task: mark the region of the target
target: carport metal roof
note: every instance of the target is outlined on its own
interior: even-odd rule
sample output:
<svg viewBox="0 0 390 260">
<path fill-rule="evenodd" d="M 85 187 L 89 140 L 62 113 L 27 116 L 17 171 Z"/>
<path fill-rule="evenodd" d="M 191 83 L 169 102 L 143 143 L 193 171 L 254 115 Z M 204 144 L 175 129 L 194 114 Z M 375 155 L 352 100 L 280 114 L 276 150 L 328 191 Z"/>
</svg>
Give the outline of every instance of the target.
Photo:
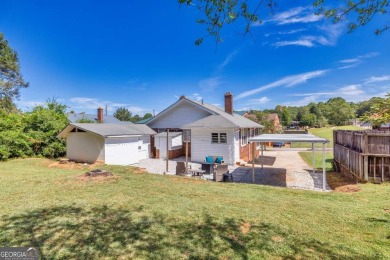
<svg viewBox="0 0 390 260">
<path fill-rule="evenodd" d="M 323 166 L 322 164 L 323 176 L 323 180 L 322 185 L 323 190 L 326 190 L 326 182 L 325 159 L 325 144 L 329 142 L 329 140 L 324 138 L 319 137 L 311 134 L 261 134 L 263 135 L 256 136 L 248 139 L 252 144 L 252 170 L 253 182 L 254 180 L 254 162 L 253 158 L 255 157 L 254 148 L 254 144 L 257 142 L 263 143 L 261 142 L 307 142 L 312 143 L 313 165 L 313 174 L 315 171 L 315 150 L 314 143 L 322 143 L 322 158 Z M 261 156 L 263 156 L 263 145 L 261 145 Z M 263 169 L 263 164 L 262 167 Z"/>
<path fill-rule="evenodd" d="M 301 142 L 320 143 L 325 143 L 329 142 L 329 140 L 324 138 L 321 138 L 317 136 L 310 134 L 264 134 L 250 138 L 249 139 L 250 142 Z"/>
</svg>

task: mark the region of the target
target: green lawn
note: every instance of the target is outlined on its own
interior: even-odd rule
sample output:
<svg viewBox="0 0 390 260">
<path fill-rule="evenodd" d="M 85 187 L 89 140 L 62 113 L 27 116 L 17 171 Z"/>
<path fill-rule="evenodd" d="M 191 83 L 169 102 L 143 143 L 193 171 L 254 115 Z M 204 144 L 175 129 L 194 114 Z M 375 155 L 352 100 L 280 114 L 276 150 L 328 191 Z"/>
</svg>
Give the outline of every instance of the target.
<svg viewBox="0 0 390 260">
<path fill-rule="evenodd" d="M 332 163 L 334 158 L 333 153 L 333 151 L 326 151 L 325 156 L 325 161 L 326 171 L 331 171 L 333 170 L 333 166 Z M 313 167 L 313 156 L 311 151 L 309 152 L 299 152 L 300 155 L 305 162 L 312 167 Z M 322 169 L 323 166 L 322 151 L 316 151 L 315 154 L 315 168 L 318 169 Z"/>
<path fill-rule="evenodd" d="M 390 185 L 379 185 L 369 184 L 359 185 L 362 191 L 357 193 L 326 193 L 256 185 L 217 183 L 173 176 L 165 176 L 143 173 L 127 167 L 103 167 L 121 177 L 102 181 L 85 181 L 78 178 L 87 169 L 71 169 L 49 168 L 51 161 L 40 159 L 20 159 L 0 163 L 0 246 L 38 246 L 46 259 L 127 259 L 131 258 L 152 259 L 368 259 L 390 259 Z"/>
<path fill-rule="evenodd" d="M 363 130 L 362 128 L 355 126 L 350 125 L 348 126 L 329 127 L 321 128 L 311 128 L 309 129 L 309 133 L 323 138 L 329 139 L 331 141 L 325 146 L 329 148 L 333 147 L 333 130 Z M 291 147 L 296 148 L 311 148 L 312 143 L 302 143 L 296 142 L 298 143 L 292 143 Z M 322 144 L 316 144 L 315 147 L 322 147 Z"/>
</svg>

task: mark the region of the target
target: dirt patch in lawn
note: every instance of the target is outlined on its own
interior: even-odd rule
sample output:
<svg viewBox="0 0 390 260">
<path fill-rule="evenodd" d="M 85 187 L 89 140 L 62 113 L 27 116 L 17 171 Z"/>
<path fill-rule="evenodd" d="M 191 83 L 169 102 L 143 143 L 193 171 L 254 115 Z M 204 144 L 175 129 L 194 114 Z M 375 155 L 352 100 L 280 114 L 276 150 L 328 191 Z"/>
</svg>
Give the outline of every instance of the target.
<svg viewBox="0 0 390 260">
<path fill-rule="evenodd" d="M 76 178 L 78 181 L 85 182 L 102 183 L 107 182 L 114 181 L 120 178 L 121 177 L 116 175 L 110 176 L 98 176 L 94 177 L 83 175 L 79 176 L 76 177 Z"/>
<path fill-rule="evenodd" d="M 327 174 L 327 182 L 331 189 L 337 192 L 350 193 L 354 192 L 358 192 L 362 189 L 357 185 L 357 181 L 351 179 L 341 175 L 341 174 L 333 172 Z"/>
<path fill-rule="evenodd" d="M 59 161 L 57 161 L 47 160 L 45 163 L 46 166 L 50 168 L 70 169 L 89 169 L 98 168 L 104 165 L 105 164 L 101 162 L 97 162 L 93 164 L 82 163 L 78 163 L 71 161 L 66 163 L 62 163 Z"/>
<path fill-rule="evenodd" d="M 240 230 L 242 234 L 246 234 L 250 232 L 251 228 L 251 224 L 247 222 L 243 222 L 240 227 Z"/>
</svg>

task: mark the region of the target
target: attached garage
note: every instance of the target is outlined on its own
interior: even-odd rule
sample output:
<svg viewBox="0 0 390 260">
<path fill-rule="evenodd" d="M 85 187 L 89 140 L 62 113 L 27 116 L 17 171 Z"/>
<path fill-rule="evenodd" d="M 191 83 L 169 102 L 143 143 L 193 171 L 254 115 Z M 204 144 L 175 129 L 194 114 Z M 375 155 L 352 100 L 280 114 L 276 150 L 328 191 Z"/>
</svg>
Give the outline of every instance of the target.
<svg viewBox="0 0 390 260">
<path fill-rule="evenodd" d="M 149 158 L 151 149 L 150 144 L 150 136 L 156 134 L 152 129 L 145 125 L 136 125 L 131 123 L 121 124 L 109 124 L 71 123 L 57 136 L 61 138 L 66 138 L 67 154 L 68 159 L 78 162 L 94 163 L 98 161 L 108 164 L 117 165 L 126 165 L 138 163 L 139 160 Z"/>
</svg>

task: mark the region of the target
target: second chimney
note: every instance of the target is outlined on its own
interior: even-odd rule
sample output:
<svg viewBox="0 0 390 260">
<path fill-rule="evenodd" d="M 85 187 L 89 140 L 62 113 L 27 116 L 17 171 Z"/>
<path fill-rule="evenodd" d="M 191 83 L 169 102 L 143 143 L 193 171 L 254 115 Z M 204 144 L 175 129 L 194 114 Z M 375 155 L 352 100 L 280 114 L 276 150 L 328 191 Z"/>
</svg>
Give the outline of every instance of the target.
<svg viewBox="0 0 390 260">
<path fill-rule="evenodd" d="M 97 110 L 97 115 L 98 123 L 103 123 L 103 108 L 99 107 Z"/>
<path fill-rule="evenodd" d="M 225 92 L 224 98 L 225 108 L 225 112 L 230 114 L 233 115 L 233 94 L 231 92 L 227 92 L 226 94 Z"/>
</svg>

